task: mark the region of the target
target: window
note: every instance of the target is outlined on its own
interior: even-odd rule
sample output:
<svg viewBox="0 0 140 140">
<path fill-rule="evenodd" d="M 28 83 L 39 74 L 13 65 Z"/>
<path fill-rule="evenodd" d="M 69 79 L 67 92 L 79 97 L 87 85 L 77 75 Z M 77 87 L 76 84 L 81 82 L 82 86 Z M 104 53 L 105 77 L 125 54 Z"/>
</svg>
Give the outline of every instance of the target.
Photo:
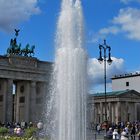
<svg viewBox="0 0 140 140">
<path fill-rule="evenodd" d="M 36 87 L 36 94 L 38 95 L 42 92 L 40 91 L 41 89 L 40 88 L 41 86 L 39 82 Z"/>
<path fill-rule="evenodd" d="M 25 101 L 25 97 L 24 96 L 19 98 L 19 103 L 24 103 Z"/>
<path fill-rule="evenodd" d="M 3 95 L 0 95 L 0 102 L 4 101 L 3 100 Z"/>
<path fill-rule="evenodd" d="M 129 82 L 126 82 L 126 86 L 129 86 Z"/>
<path fill-rule="evenodd" d="M 24 88 L 23 84 L 20 88 L 20 92 L 23 93 L 24 92 Z"/>
</svg>

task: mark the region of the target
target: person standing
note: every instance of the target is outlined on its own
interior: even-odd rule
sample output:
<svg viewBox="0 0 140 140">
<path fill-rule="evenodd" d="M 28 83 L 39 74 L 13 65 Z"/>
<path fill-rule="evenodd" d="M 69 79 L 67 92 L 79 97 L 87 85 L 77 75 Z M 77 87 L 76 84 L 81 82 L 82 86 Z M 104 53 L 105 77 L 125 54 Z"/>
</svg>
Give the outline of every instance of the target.
<svg viewBox="0 0 140 140">
<path fill-rule="evenodd" d="M 114 129 L 113 134 L 113 139 L 118 140 L 119 140 L 119 134 L 117 129 Z"/>
<path fill-rule="evenodd" d="M 128 140 L 129 137 L 128 134 L 124 128 L 121 134 L 121 140 Z"/>
<path fill-rule="evenodd" d="M 112 139 L 112 136 L 113 132 L 111 126 L 107 132 L 107 133 L 106 137 L 109 139 Z"/>
<path fill-rule="evenodd" d="M 131 129 L 131 140 L 135 140 L 136 129 L 134 123 Z"/>
<path fill-rule="evenodd" d="M 97 130 L 98 134 L 100 134 L 101 126 L 99 123 L 97 126 Z"/>
</svg>

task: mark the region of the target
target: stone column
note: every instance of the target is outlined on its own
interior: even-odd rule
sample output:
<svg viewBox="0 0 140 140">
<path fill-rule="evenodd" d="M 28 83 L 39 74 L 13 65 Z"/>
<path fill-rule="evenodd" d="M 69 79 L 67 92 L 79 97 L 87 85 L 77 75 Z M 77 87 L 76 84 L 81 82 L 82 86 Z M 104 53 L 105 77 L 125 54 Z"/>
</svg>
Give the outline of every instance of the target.
<svg viewBox="0 0 140 140">
<path fill-rule="evenodd" d="M 134 111 L 135 115 L 135 120 L 138 120 L 137 115 L 137 103 L 134 103 L 134 109 L 135 113 Z"/>
<path fill-rule="evenodd" d="M 29 122 L 30 121 L 29 116 L 30 115 L 32 114 L 29 112 L 30 108 L 29 110 L 30 104 L 30 85 L 28 81 L 26 81 L 26 86 L 25 93 L 26 91 L 25 95 L 26 93 L 25 102 L 25 118 L 26 122 Z"/>
<path fill-rule="evenodd" d="M 130 109 L 131 113 L 131 121 L 137 120 L 137 113 L 136 108 L 136 104 L 137 103 L 133 102 L 131 104 L 131 111 Z"/>
<path fill-rule="evenodd" d="M 18 91 L 15 96 L 15 121 L 18 122 L 19 122 L 19 114 L 20 116 L 19 111 L 19 106 L 20 108 L 19 103 L 19 86 L 18 88 L 19 85 L 17 83 L 17 91 Z"/>
<path fill-rule="evenodd" d="M 46 97 L 47 90 L 46 89 L 46 84 L 47 83 L 43 82 L 41 84 L 41 90 L 42 94 L 41 92 L 42 96 Z"/>
<path fill-rule="evenodd" d="M 2 90 L 3 94 L 3 115 L 2 113 L 3 118 L 2 122 L 5 122 L 6 120 L 5 121 L 6 117 L 6 101 L 7 95 L 6 97 L 7 89 L 7 81 L 8 80 L 4 79 L 3 84 L 3 92 Z"/>
<path fill-rule="evenodd" d="M 112 122 L 115 122 L 115 111 L 114 102 L 112 105 Z"/>
<path fill-rule="evenodd" d="M 30 85 L 30 119 L 32 122 L 36 121 L 36 116 L 35 118 L 36 114 L 36 82 L 32 81 Z"/>
<path fill-rule="evenodd" d="M 117 121 L 121 121 L 121 103 L 119 102 L 117 102 L 117 116 L 116 114 L 117 118 Z"/>
<path fill-rule="evenodd" d="M 12 95 L 13 89 L 13 80 L 12 79 L 8 79 L 7 82 L 7 87 L 6 85 L 7 89 L 5 96 L 5 106 L 4 110 L 6 110 L 5 115 L 5 122 L 12 122 L 13 112 L 13 93 Z"/>
<path fill-rule="evenodd" d="M 95 111 L 94 113 L 95 108 L 94 110 L 94 104 L 91 104 L 90 109 L 90 113 L 89 111 L 90 115 L 90 120 L 88 121 L 93 122 L 94 122 L 94 115 Z"/>
<path fill-rule="evenodd" d="M 97 104 L 95 104 L 94 107 L 95 107 L 94 112 L 94 123 L 98 123 L 97 122 L 98 115 L 96 114 L 98 114 L 97 109 Z"/>
<path fill-rule="evenodd" d="M 125 105 L 125 116 L 124 120 L 128 121 L 128 115 L 129 111 L 128 102 L 126 100 Z"/>
<path fill-rule="evenodd" d="M 109 114 L 109 120 L 108 121 L 112 122 L 112 118 L 111 111 L 112 113 L 111 108 L 111 102 L 108 103 L 109 107 L 109 112 L 108 110 Z"/>
<path fill-rule="evenodd" d="M 104 103 L 100 102 L 100 121 L 102 124 L 103 120 L 103 104 Z"/>
</svg>

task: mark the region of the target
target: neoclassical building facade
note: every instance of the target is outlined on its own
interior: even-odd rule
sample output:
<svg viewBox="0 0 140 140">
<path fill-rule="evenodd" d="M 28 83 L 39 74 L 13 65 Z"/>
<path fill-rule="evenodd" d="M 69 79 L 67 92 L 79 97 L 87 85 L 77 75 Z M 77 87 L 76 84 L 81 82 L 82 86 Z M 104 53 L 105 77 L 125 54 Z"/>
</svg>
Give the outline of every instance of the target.
<svg viewBox="0 0 140 140">
<path fill-rule="evenodd" d="M 45 97 L 47 96 L 50 79 L 51 72 L 52 68 L 52 63 L 48 62 L 40 61 L 36 58 L 32 57 L 18 56 L 14 55 L 11 55 L 7 56 L 0 56 L 0 122 L 8 122 L 15 121 L 13 122 L 27 121 L 25 122 L 33 121 L 31 122 L 37 121 L 42 119 L 41 116 L 43 109 Z"/>
<path fill-rule="evenodd" d="M 108 92 L 106 95 L 107 99 L 106 103 L 107 115 L 107 120 L 110 122 L 114 122 L 116 123 L 120 121 L 132 121 L 140 120 L 140 109 L 139 111 L 140 103 L 140 93 L 134 90 L 124 90 L 122 91 L 118 91 Z M 95 123 L 93 124 L 100 123 L 101 123 L 105 121 L 105 94 L 103 93 L 97 93 L 95 94 L 90 94 L 88 100 L 89 115 L 88 116 L 89 123 Z"/>
</svg>

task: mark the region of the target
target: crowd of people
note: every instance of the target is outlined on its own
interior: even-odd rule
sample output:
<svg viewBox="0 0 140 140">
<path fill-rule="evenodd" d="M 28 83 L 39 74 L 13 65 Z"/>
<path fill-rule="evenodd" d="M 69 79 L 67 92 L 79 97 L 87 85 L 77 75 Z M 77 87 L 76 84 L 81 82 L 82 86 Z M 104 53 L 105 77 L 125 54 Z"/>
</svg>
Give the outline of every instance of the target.
<svg viewBox="0 0 140 140">
<path fill-rule="evenodd" d="M 104 130 L 106 131 L 106 137 L 107 139 L 120 140 L 136 140 L 136 136 L 137 138 L 137 140 L 140 140 L 140 122 L 122 122 L 118 122 L 117 124 L 115 123 L 107 123 L 106 127 L 105 125 L 104 127 L 104 123 L 96 125 L 96 130 L 99 135 L 101 131 Z M 43 128 L 43 124 L 42 122 L 34 123 L 31 122 L 27 123 L 23 121 L 24 122 L 16 123 L 10 122 L 4 123 L 0 123 L 0 127 L 4 127 L 8 129 L 9 131 L 7 132 L 11 135 L 16 134 L 14 135 L 20 136 L 24 135 L 25 130 L 28 128 L 35 127 L 33 128 L 38 128 L 38 130 L 41 130 Z"/>
<path fill-rule="evenodd" d="M 13 135 L 20 136 L 20 137 L 24 135 L 25 134 L 25 130 L 29 128 L 38 128 L 36 129 L 41 130 L 43 127 L 43 123 L 41 122 L 35 123 L 29 122 L 29 123 L 22 121 L 24 122 L 20 122 L 16 123 L 12 122 L 2 123 L 0 121 L 0 128 L 7 128 L 8 129 L 8 133 L 9 135 Z"/>
<path fill-rule="evenodd" d="M 108 124 L 106 128 L 106 138 L 108 139 L 123 140 L 135 140 L 136 137 L 140 140 L 140 122 L 132 122 L 134 123 L 129 122 L 123 123 L 125 122 L 119 122 L 118 124 L 112 123 Z M 96 129 L 98 133 L 99 134 L 103 127 L 102 124 L 97 124 Z"/>
</svg>

